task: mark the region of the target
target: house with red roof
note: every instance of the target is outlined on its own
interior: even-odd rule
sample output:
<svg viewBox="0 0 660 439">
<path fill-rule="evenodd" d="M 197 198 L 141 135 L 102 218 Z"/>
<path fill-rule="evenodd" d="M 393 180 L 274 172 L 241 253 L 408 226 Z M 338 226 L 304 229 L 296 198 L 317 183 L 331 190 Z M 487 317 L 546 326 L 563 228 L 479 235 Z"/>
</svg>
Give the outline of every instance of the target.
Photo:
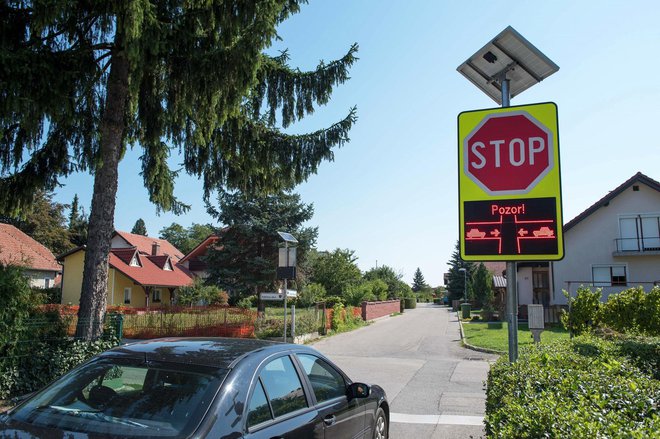
<svg viewBox="0 0 660 439">
<path fill-rule="evenodd" d="M 49 288 L 55 286 L 59 279 L 58 277 L 62 270 L 62 266 L 57 261 L 52 252 L 44 246 L 12 225 L 0 223 L 0 263 L 7 265 L 14 265 L 24 267 L 26 275 L 29 277 L 31 286 L 39 288 Z"/>
<path fill-rule="evenodd" d="M 205 278 L 208 276 L 207 269 L 208 267 L 205 258 L 208 252 L 209 247 L 213 246 L 218 242 L 219 238 L 216 234 L 211 234 L 180 260 L 181 264 L 188 269 L 198 277 Z"/>
<path fill-rule="evenodd" d="M 192 285 L 194 274 L 179 262 L 185 256 L 168 241 L 120 231 L 113 233 L 109 257 L 107 305 L 112 306 L 126 306 L 142 308 L 159 306 L 172 304 L 176 296 L 177 287 Z M 85 245 L 72 250 L 58 257 L 64 266 L 62 285 L 62 304 L 78 304 L 80 299 L 84 263 Z"/>
</svg>

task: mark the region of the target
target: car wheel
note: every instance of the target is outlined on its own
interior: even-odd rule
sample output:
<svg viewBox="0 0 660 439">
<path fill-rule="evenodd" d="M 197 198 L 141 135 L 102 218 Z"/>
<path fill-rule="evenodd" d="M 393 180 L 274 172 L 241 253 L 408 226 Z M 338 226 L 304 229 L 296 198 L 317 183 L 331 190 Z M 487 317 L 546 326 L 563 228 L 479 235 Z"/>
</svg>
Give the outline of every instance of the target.
<svg viewBox="0 0 660 439">
<path fill-rule="evenodd" d="M 376 418 L 374 430 L 374 439 L 388 439 L 388 422 L 385 413 L 382 408 L 378 408 L 376 414 Z"/>
</svg>

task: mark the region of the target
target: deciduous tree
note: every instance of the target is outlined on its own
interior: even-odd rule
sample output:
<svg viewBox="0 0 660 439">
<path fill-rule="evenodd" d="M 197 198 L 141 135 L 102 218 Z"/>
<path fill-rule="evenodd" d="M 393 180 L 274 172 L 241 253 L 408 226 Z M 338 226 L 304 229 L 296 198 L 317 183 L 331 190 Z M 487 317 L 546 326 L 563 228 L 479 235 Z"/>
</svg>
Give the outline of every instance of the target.
<svg viewBox="0 0 660 439">
<path fill-rule="evenodd" d="M 193 223 L 190 227 L 186 228 L 177 223 L 173 223 L 170 225 L 160 230 L 159 237 L 168 241 L 183 253 L 187 254 L 208 237 L 214 233 L 214 228 L 208 224 L 201 224 Z"/>
<path fill-rule="evenodd" d="M 346 81 L 358 47 L 354 46 L 340 60 L 321 64 L 312 72 L 302 72 L 287 65 L 287 53 L 272 57 L 263 52 L 277 36 L 276 27 L 298 10 L 305 0 L 242 1 L 236 0 L 195 2 L 176 0 L 167 2 L 143 1 L 120 2 L 107 0 L 34 2 L 12 0 L 0 4 L 0 79 L 2 98 L 0 112 L 0 209 L 15 213 L 33 203 L 36 189 L 52 190 L 62 178 L 80 169 L 95 174 L 77 332 L 75 336 L 89 340 L 101 335 L 106 303 L 108 257 L 114 224 L 119 163 L 129 145 L 141 148 L 141 174 L 150 199 L 158 209 L 184 212 L 188 207 L 173 195 L 176 172 L 169 167 L 168 158 L 172 150 L 181 151 L 184 171 L 203 180 L 205 198 L 218 186 L 247 191 L 268 192 L 294 187 L 316 171 L 321 161 L 333 159 L 332 147 L 343 145 L 355 120 L 354 110 L 332 127 L 303 135 L 286 135 L 277 126 L 286 127 L 328 102 L 334 87 Z"/>
<path fill-rule="evenodd" d="M 357 259 L 353 250 L 338 248 L 331 252 L 316 252 L 310 259 L 310 281 L 316 283 L 323 285 L 326 290 L 328 295 L 337 296 L 341 296 L 348 287 L 358 285 L 361 281 L 362 275 L 360 270 L 356 263 Z"/>
</svg>

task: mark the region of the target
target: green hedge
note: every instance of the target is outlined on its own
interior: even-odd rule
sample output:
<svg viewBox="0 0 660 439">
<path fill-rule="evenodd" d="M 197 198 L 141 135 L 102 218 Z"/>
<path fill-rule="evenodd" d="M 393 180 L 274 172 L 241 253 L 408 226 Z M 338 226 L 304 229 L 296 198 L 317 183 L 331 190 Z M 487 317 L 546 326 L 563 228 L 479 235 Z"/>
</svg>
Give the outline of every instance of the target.
<svg viewBox="0 0 660 439">
<path fill-rule="evenodd" d="M 416 308 L 416 303 L 417 303 L 415 298 L 404 298 L 404 308 L 407 309 L 412 309 Z"/>
<path fill-rule="evenodd" d="M 598 328 L 609 328 L 622 333 L 647 335 L 652 336 L 660 336 L 660 287 L 655 287 L 647 294 L 642 287 L 630 288 L 619 293 L 610 295 L 605 303 L 601 302 L 602 293 L 601 289 L 592 290 L 586 287 L 579 288 L 575 297 L 569 297 L 571 313 L 563 313 L 561 319 L 564 326 L 575 334 L 579 334 L 591 331 Z"/>
<path fill-rule="evenodd" d="M 649 347 L 643 353 L 627 344 L 630 340 L 608 341 L 588 336 L 574 338 L 570 343 L 561 342 L 535 346 L 522 350 L 518 361 L 511 365 L 503 356 L 492 366 L 488 376 L 485 425 L 488 438 L 655 438 L 660 428 L 660 382 L 649 374 L 657 361 L 658 340 L 651 340 L 646 344 L 641 338 L 635 341 Z M 631 358 L 626 355 L 636 351 Z"/>
<path fill-rule="evenodd" d="M 19 357 L 8 357 L 0 358 L 0 399 L 6 399 L 28 393 L 37 390 L 81 363 L 96 355 L 117 345 L 117 339 L 107 339 L 91 342 L 77 341 L 65 339 L 58 342 L 42 341 L 31 343 L 29 353 Z"/>
</svg>

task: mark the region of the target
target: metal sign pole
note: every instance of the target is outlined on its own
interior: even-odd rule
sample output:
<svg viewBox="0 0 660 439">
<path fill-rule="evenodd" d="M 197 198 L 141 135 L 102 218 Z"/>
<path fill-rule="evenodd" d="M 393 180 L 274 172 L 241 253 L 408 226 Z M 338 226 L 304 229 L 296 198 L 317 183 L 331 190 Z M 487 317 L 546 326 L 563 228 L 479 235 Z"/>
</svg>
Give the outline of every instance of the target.
<svg viewBox="0 0 660 439">
<path fill-rule="evenodd" d="M 283 338 L 283 342 L 287 342 L 287 298 L 288 284 L 285 276 L 284 283 L 284 323 Z M 289 265 L 289 261 L 288 242 L 285 241 L 286 264 L 287 268 Z"/>
<path fill-rule="evenodd" d="M 508 345 L 509 361 L 512 363 L 518 360 L 518 335 L 517 333 L 518 325 L 517 309 L 518 311 L 517 294 L 517 266 L 515 261 L 506 262 L 507 284 L 507 289 L 508 333 Z M 502 102 L 502 107 L 510 107 L 510 100 L 509 79 L 506 78 L 506 72 L 504 72 L 501 80 Z"/>
</svg>

